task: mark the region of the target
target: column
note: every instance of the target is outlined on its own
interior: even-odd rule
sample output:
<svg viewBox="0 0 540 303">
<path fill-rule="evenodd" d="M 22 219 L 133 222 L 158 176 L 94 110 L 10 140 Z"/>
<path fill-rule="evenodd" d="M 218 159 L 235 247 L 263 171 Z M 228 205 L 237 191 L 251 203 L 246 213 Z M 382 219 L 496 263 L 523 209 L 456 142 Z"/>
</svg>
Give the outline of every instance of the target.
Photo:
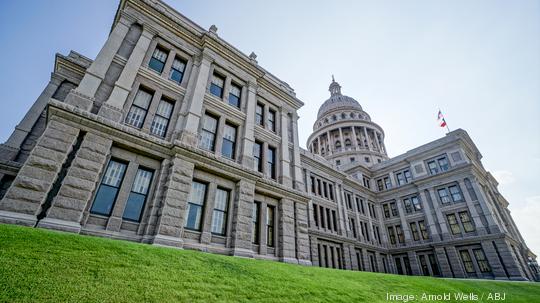
<svg viewBox="0 0 540 303">
<path fill-rule="evenodd" d="M 41 212 L 41 207 L 59 174 L 63 165 L 68 159 L 69 152 L 71 152 L 79 134 L 79 130 L 75 128 L 57 121 L 53 117 L 26 161 L 0 203 L 0 222 L 33 226 L 37 220 L 37 215 Z"/>
<path fill-rule="evenodd" d="M 99 115 L 103 116 L 117 122 L 121 121 L 123 108 L 130 91 L 131 91 L 134 81 L 145 55 L 156 32 L 148 26 L 143 26 L 143 30 L 141 35 L 119 77 L 108 100 L 100 107 Z"/>
<path fill-rule="evenodd" d="M 347 214 L 344 210 L 344 204 L 345 202 L 343 189 L 341 184 L 336 183 L 334 187 L 336 191 L 334 196 L 337 197 L 336 202 L 337 202 L 338 220 L 338 231 L 340 235 L 347 236 L 348 224 L 345 223 L 348 222 Z"/>
<path fill-rule="evenodd" d="M 435 247 L 434 249 L 434 253 L 438 263 L 441 273 L 442 276 L 446 278 L 452 278 L 455 276 L 453 275 L 451 266 L 448 261 L 448 259 L 446 256 L 446 252 L 444 247 Z"/>
<path fill-rule="evenodd" d="M 131 21 L 127 20 L 124 15 L 123 15 L 117 23 L 108 38 L 106 42 L 90 66 L 86 71 L 84 76 L 77 88 L 66 97 L 66 103 L 89 110 L 90 110 L 93 104 L 93 98 L 105 76 L 106 73 L 109 68 L 125 37 L 128 32 Z"/>
<path fill-rule="evenodd" d="M 370 143 L 369 145 L 369 140 L 370 140 L 368 136 L 367 129 L 368 128 L 364 127 L 364 133 L 365 139 L 364 144 L 368 146 L 365 146 L 366 149 L 371 150 Z"/>
<path fill-rule="evenodd" d="M 122 221 L 123 212 L 131 189 L 131 187 L 127 186 L 123 186 L 118 193 L 115 203 L 110 216 L 107 223 L 106 230 L 114 232 L 120 232 Z M 133 162 L 130 162 L 126 170 L 122 184 L 133 184 L 137 171 L 137 164 Z"/>
<path fill-rule="evenodd" d="M 482 235 L 487 233 L 486 229 L 482 222 L 472 199 L 467 189 L 463 180 L 464 179 L 460 179 L 458 182 L 462 192 L 474 224 L 478 234 Z"/>
<path fill-rule="evenodd" d="M 508 277 L 502 264 L 498 256 L 494 246 L 491 241 L 483 241 L 481 244 L 484 252 L 489 263 L 496 280 L 507 280 Z"/>
<path fill-rule="evenodd" d="M 483 189 L 479 185 L 477 178 L 471 178 L 471 183 L 475 192 L 477 193 L 478 199 L 480 205 L 484 215 L 487 221 L 490 233 L 496 233 L 501 232 L 501 229 L 494 219 L 495 214 L 489 204 L 488 199 Z"/>
<path fill-rule="evenodd" d="M 278 243 L 279 255 L 280 261 L 288 263 L 298 263 L 295 251 L 296 247 L 295 230 L 295 219 L 294 217 L 295 213 L 294 202 L 291 200 L 286 198 L 282 198 L 278 204 L 279 228 L 278 239 Z"/>
<path fill-rule="evenodd" d="M 112 140 L 92 133 L 87 133 L 84 138 L 79 149 L 76 154 L 56 195 L 53 200 L 46 217 L 39 222 L 38 226 L 41 227 L 74 232 L 78 233 L 81 228 L 80 223 L 85 209 L 91 201 L 94 192 L 100 181 L 100 174 L 105 165 L 112 144 Z"/>
<path fill-rule="evenodd" d="M 433 242 L 434 241 L 438 241 L 440 240 L 440 236 L 436 227 L 436 223 L 434 217 L 433 219 L 433 214 L 425 193 L 423 189 L 419 189 L 420 198 L 423 208 L 426 220 L 427 227 L 429 230 L 430 236 Z"/>
<path fill-rule="evenodd" d="M 281 128 L 280 126 L 281 134 L 281 155 L 280 159 L 281 167 L 281 173 L 280 180 L 282 184 L 288 187 L 292 187 L 290 167 L 289 151 L 289 147 L 288 130 L 287 132 L 288 124 L 288 118 L 287 111 L 282 108 L 281 111 Z"/>
<path fill-rule="evenodd" d="M 171 161 L 168 171 L 167 179 L 163 189 L 162 202 L 162 208 L 158 215 L 155 235 L 152 243 L 156 245 L 163 245 L 181 247 L 183 246 L 183 241 L 181 238 L 183 232 L 187 207 L 187 202 L 191 189 L 194 168 L 194 164 L 179 157 L 174 157 Z"/>
<path fill-rule="evenodd" d="M 255 111 L 256 101 L 256 95 L 257 87 L 256 82 L 248 81 L 247 86 L 247 98 L 245 107 L 246 109 L 246 118 L 243 130 L 242 145 L 243 143 L 242 151 L 242 155 L 241 162 L 244 167 L 250 169 L 254 168 L 253 148 L 254 140 Z"/>
<path fill-rule="evenodd" d="M 236 190 L 238 194 L 234 202 L 232 209 L 234 213 L 232 225 L 232 241 L 233 255 L 238 256 L 253 257 L 253 253 L 251 240 L 252 232 L 252 211 L 255 192 L 255 184 L 250 181 L 242 180 L 237 183 Z M 265 210 L 262 204 L 261 206 L 261 213 Z M 261 247 L 263 242 L 261 238 Z"/>
<path fill-rule="evenodd" d="M 204 208 L 203 220 L 202 225 L 200 242 L 203 244 L 210 244 L 211 242 L 212 235 L 211 233 L 212 215 L 215 203 L 215 199 L 217 187 L 216 183 L 213 182 L 208 184 L 207 195 Z"/>
<path fill-rule="evenodd" d="M 203 103 L 204 97 L 206 93 L 208 80 L 210 73 L 210 68 L 213 60 L 206 50 L 203 51 L 200 56 L 195 59 L 193 71 L 191 74 L 185 97 L 181 115 L 184 119 L 179 119 L 175 130 L 179 135 L 179 139 L 184 143 L 194 147 L 197 146 L 198 138 L 198 128 L 200 119 L 202 115 Z"/>
<path fill-rule="evenodd" d="M 327 136 L 327 147 L 328 145 L 327 151 L 327 155 L 331 155 L 334 151 L 334 146 L 333 141 L 330 135 L 330 132 L 328 131 L 326 132 Z"/>
<path fill-rule="evenodd" d="M 321 143 L 320 136 L 318 136 L 317 139 L 317 154 L 321 155 Z"/>
<path fill-rule="evenodd" d="M 49 100 L 57 90 L 61 83 L 61 79 L 53 73 L 49 82 L 38 98 L 24 117 L 4 144 L 0 145 L 1 156 L 0 157 L 7 160 L 14 160 L 23 143 L 42 113 L 45 109 Z"/>
<path fill-rule="evenodd" d="M 343 128 L 339 127 L 339 133 L 341 145 L 341 149 L 342 151 L 345 150 L 345 144 L 343 136 L 342 129 Z"/>
<path fill-rule="evenodd" d="M 358 142 L 356 133 L 355 126 L 353 126 L 351 127 L 352 131 L 353 140 L 352 138 L 352 140 L 353 146 L 355 150 L 358 150 Z"/>
<path fill-rule="evenodd" d="M 446 248 L 445 246 L 447 256 L 451 267 L 454 273 L 454 277 L 457 278 L 465 278 L 466 276 L 465 271 L 463 267 L 461 259 L 457 251 L 454 246 L 447 246 Z M 470 257 L 474 258 L 474 255 Z"/>
<path fill-rule="evenodd" d="M 411 267 L 412 275 L 421 275 L 421 272 L 419 268 L 418 260 L 416 254 L 416 252 L 412 251 L 407 252 L 407 253 Z"/>
<path fill-rule="evenodd" d="M 218 119 L 218 124 L 215 139 L 214 152 L 217 156 L 221 156 L 221 152 L 223 141 L 223 134 L 225 126 L 225 120 L 226 120 L 224 116 L 223 116 Z"/>
<path fill-rule="evenodd" d="M 382 154 L 382 150 L 379 142 L 378 134 L 374 129 L 374 136 L 376 145 L 380 153 L 381 152 Z"/>
<path fill-rule="evenodd" d="M 293 111 L 292 117 L 293 137 L 293 155 L 294 159 L 292 159 L 294 166 L 294 188 L 298 190 L 304 187 L 304 182 L 302 178 L 302 170 L 300 152 L 300 147 L 298 133 L 298 116 L 296 112 L 297 111 Z"/>
</svg>

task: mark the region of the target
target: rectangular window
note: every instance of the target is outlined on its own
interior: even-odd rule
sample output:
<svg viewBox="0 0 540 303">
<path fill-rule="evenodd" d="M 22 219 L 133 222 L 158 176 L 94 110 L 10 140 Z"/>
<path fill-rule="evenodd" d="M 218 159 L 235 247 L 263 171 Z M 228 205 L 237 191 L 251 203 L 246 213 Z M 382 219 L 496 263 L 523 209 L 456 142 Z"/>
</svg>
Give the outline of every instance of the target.
<svg viewBox="0 0 540 303">
<path fill-rule="evenodd" d="M 182 82 L 186 66 L 186 61 L 180 59 L 180 58 L 176 57 L 173 62 L 172 65 L 169 78 L 175 82 L 179 84 Z"/>
<path fill-rule="evenodd" d="M 272 147 L 268 147 L 267 154 L 267 166 L 266 171 L 269 177 L 273 179 L 276 179 L 276 172 L 275 155 L 276 149 Z"/>
<path fill-rule="evenodd" d="M 452 234 L 459 234 L 461 231 L 455 215 L 456 214 L 448 214 L 447 217 L 448 222 L 450 226 Z"/>
<path fill-rule="evenodd" d="M 228 123 L 226 123 L 223 132 L 223 138 L 221 154 L 226 157 L 232 159 L 236 158 L 235 157 L 235 149 L 236 139 L 237 127 Z"/>
<path fill-rule="evenodd" d="M 385 218 L 390 218 L 390 213 L 389 206 L 388 204 L 384 204 L 383 206 L 383 210 Z"/>
<path fill-rule="evenodd" d="M 463 262 L 465 269 L 467 273 L 475 273 L 474 267 L 470 254 L 468 250 L 461 250 L 460 253 L 461 258 Z"/>
<path fill-rule="evenodd" d="M 102 178 L 102 180 L 96 195 L 90 212 L 96 214 L 108 216 L 110 215 L 119 190 L 121 184 L 124 176 L 127 165 L 123 163 L 118 162 L 114 160 L 110 160 L 105 173 Z"/>
<path fill-rule="evenodd" d="M 468 212 L 464 211 L 463 212 L 459 212 L 459 216 L 465 232 L 473 232 L 475 229 L 474 225 L 472 223 Z"/>
<path fill-rule="evenodd" d="M 253 205 L 253 209 L 252 218 L 253 228 L 252 241 L 255 245 L 260 243 L 260 227 L 259 220 L 260 214 L 261 204 L 262 203 L 255 201 Z"/>
<path fill-rule="evenodd" d="M 422 210 L 422 206 L 417 196 L 414 196 L 410 198 L 414 209 L 415 211 L 419 211 Z"/>
<path fill-rule="evenodd" d="M 428 166 L 430 173 L 431 174 L 433 175 L 438 173 L 439 171 L 439 169 L 436 162 L 433 160 L 428 162 Z"/>
<path fill-rule="evenodd" d="M 274 132 L 276 131 L 276 127 L 275 123 L 276 113 L 275 111 L 270 109 L 268 113 L 268 129 Z"/>
<path fill-rule="evenodd" d="M 223 77 L 216 74 L 213 74 L 211 80 L 210 89 L 210 93 L 219 98 L 223 98 L 223 91 L 225 79 Z"/>
<path fill-rule="evenodd" d="M 448 188 L 449 190 L 453 201 L 456 202 L 462 201 L 462 197 L 461 193 L 459 189 L 456 185 L 453 185 Z"/>
<path fill-rule="evenodd" d="M 161 74 L 164 68 L 166 60 L 167 60 L 167 52 L 163 49 L 158 46 L 154 51 L 151 58 L 149 62 L 149 68 L 150 68 L 157 72 Z"/>
<path fill-rule="evenodd" d="M 153 93 L 141 88 L 137 93 L 135 97 L 131 107 L 125 119 L 125 123 L 133 126 L 137 128 L 141 128 L 142 127 L 147 114 L 147 112 L 153 96 Z"/>
<path fill-rule="evenodd" d="M 221 188 L 217 188 L 215 196 L 215 200 L 212 218 L 211 232 L 215 234 L 222 235 L 226 235 L 226 230 L 227 216 L 229 200 L 229 191 Z"/>
<path fill-rule="evenodd" d="M 446 204 L 451 202 L 451 200 L 449 196 L 446 188 L 442 188 L 437 190 L 440 200 L 443 204 Z"/>
<path fill-rule="evenodd" d="M 266 227 L 267 246 L 270 247 L 274 247 L 274 207 L 272 206 L 267 206 Z"/>
<path fill-rule="evenodd" d="M 315 226 L 317 227 L 319 226 L 318 211 L 318 206 L 316 205 L 314 205 L 313 210 L 313 215 Z"/>
<path fill-rule="evenodd" d="M 449 168 L 448 162 L 445 156 L 441 158 L 440 157 L 437 161 L 440 168 L 441 172 L 447 171 Z"/>
<path fill-rule="evenodd" d="M 357 237 L 356 228 L 355 222 L 353 218 L 350 218 L 350 228 L 352 231 L 354 239 L 355 238 Z"/>
<path fill-rule="evenodd" d="M 255 141 L 253 148 L 253 154 L 255 162 L 254 164 L 257 171 L 261 172 L 263 171 L 262 162 L 262 154 L 263 146 L 261 142 Z M 312 179 L 312 189 L 314 193 L 314 184 Z"/>
<path fill-rule="evenodd" d="M 230 105 L 240 108 L 241 104 L 241 87 L 237 86 L 239 85 L 231 84 L 228 101 Z"/>
<path fill-rule="evenodd" d="M 412 213 L 413 211 L 412 203 L 410 199 L 411 198 L 405 198 L 403 201 L 406 213 Z"/>
<path fill-rule="evenodd" d="M 378 179 L 377 181 L 377 185 L 378 191 L 383 191 L 384 189 L 383 181 L 382 179 Z"/>
<path fill-rule="evenodd" d="M 392 214 L 393 217 L 394 215 L 394 217 L 399 215 L 396 203 L 395 202 L 391 202 L 390 205 L 391 210 Z"/>
<path fill-rule="evenodd" d="M 403 171 L 403 173 L 405 178 L 405 182 L 408 183 L 412 180 L 412 176 L 410 172 L 410 170 L 407 170 Z"/>
<path fill-rule="evenodd" d="M 422 239 L 425 240 L 429 239 L 429 235 L 425 225 L 425 223 L 422 219 L 421 221 L 418 221 L 419 228 L 422 236 Z"/>
<path fill-rule="evenodd" d="M 474 249 L 473 252 L 475 256 L 477 263 L 481 272 L 485 273 L 487 272 L 491 272 L 491 268 L 487 259 L 482 249 Z"/>
<path fill-rule="evenodd" d="M 388 229 L 388 233 L 389 239 L 391 244 L 396 244 L 396 239 L 395 232 L 393 227 L 389 226 Z"/>
<path fill-rule="evenodd" d="M 391 184 L 389 177 L 384 177 L 384 181 L 385 189 L 390 189 L 392 187 Z"/>
<path fill-rule="evenodd" d="M 200 148 L 205 149 L 210 151 L 214 151 L 215 139 L 217 129 L 218 119 L 206 113 L 203 118 L 203 123 L 202 127 L 200 140 L 199 145 Z"/>
<path fill-rule="evenodd" d="M 440 273 L 438 265 L 434 255 L 433 254 L 429 254 L 428 256 L 431 268 L 434 276 L 440 276 Z"/>
<path fill-rule="evenodd" d="M 329 184 L 329 192 L 330 200 L 334 201 L 332 200 L 334 200 L 333 185 L 331 184 Z"/>
<path fill-rule="evenodd" d="M 187 218 L 185 227 L 188 229 L 197 230 L 199 231 L 201 228 L 201 219 L 206 197 L 206 191 L 207 185 L 196 181 L 193 181 L 188 203 Z"/>
<path fill-rule="evenodd" d="M 425 276 L 429 276 L 429 270 L 426 259 L 425 255 L 419 255 L 420 266 L 422 270 L 423 275 Z"/>
<path fill-rule="evenodd" d="M 139 222 L 144 208 L 153 175 L 153 171 L 147 169 L 139 168 L 133 183 L 132 188 L 127 200 L 123 215 L 123 219 Z"/>
<path fill-rule="evenodd" d="M 405 184 L 408 182 L 406 182 L 404 174 L 401 171 L 400 173 L 396 173 L 396 178 L 398 182 L 399 187 L 400 186 Z"/>
<path fill-rule="evenodd" d="M 414 241 L 418 241 L 420 240 L 420 236 L 419 233 L 418 228 L 415 222 L 411 222 L 410 225 L 410 227 L 413 238 Z"/>
<path fill-rule="evenodd" d="M 258 103 L 256 106 L 255 122 L 257 125 L 264 126 L 264 107 L 263 105 Z"/>
<path fill-rule="evenodd" d="M 151 125 L 150 132 L 155 135 L 161 137 L 165 137 L 174 106 L 171 102 L 162 99 L 159 103 L 157 110 Z"/>
<path fill-rule="evenodd" d="M 405 242 L 404 237 L 403 231 L 401 227 L 401 225 L 396 225 L 395 227 L 397 236 L 398 238 L 399 243 L 403 243 Z"/>
</svg>

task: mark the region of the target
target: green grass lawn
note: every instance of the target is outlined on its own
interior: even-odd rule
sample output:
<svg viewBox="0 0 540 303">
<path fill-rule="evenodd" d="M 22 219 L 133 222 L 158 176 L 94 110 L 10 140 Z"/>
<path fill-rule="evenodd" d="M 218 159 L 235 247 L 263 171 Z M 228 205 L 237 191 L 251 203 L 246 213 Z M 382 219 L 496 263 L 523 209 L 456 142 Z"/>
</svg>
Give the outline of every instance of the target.
<svg viewBox="0 0 540 303">
<path fill-rule="evenodd" d="M 417 295 L 464 292 L 472 292 L 481 296 L 493 292 L 506 293 L 506 302 L 540 302 L 540 284 L 523 282 L 504 282 L 469 280 L 454 280 L 337 270 L 292 265 L 276 262 L 245 259 L 186 250 L 180 250 L 108 239 L 0 224 L 0 302 L 386 302 L 386 292 Z M 490 302 L 485 299 L 475 302 Z"/>
</svg>

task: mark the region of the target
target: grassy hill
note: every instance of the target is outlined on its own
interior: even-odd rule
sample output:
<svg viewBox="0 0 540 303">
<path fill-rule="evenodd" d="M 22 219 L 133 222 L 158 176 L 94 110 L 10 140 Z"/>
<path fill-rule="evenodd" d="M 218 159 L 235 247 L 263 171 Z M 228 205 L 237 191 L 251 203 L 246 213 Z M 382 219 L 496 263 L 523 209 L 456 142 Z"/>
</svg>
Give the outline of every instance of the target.
<svg viewBox="0 0 540 303">
<path fill-rule="evenodd" d="M 540 302 L 540 283 L 437 279 L 425 277 L 409 277 L 393 275 L 326 269 L 285 264 L 276 262 L 244 259 L 185 250 L 180 250 L 106 239 L 0 224 L 0 302 L 386 302 L 386 292 L 417 295 L 465 292 L 486 296 L 491 292 L 506 292 L 506 302 Z"/>
</svg>

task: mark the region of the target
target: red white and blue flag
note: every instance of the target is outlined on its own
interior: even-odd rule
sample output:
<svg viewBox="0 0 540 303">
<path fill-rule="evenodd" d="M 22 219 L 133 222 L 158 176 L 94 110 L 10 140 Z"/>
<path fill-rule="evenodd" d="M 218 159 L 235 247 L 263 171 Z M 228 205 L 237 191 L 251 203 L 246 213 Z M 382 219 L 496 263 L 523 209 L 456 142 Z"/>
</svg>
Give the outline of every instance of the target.
<svg viewBox="0 0 540 303">
<path fill-rule="evenodd" d="M 439 110 L 438 115 L 438 120 L 440 127 L 446 127 L 447 125 L 447 124 L 443 115 L 441 111 L 442 110 Z"/>
</svg>

